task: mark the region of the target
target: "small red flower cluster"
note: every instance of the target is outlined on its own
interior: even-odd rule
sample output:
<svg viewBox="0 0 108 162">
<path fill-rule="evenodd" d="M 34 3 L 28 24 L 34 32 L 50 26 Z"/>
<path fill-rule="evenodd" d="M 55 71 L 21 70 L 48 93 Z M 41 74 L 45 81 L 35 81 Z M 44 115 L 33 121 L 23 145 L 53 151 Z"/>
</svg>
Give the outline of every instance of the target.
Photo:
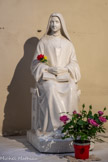
<svg viewBox="0 0 108 162">
<path fill-rule="evenodd" d="M 41 54 L 37 56 L 37 60 L 41 60 L 45 57 L 43 56 L 45 55 Z"/>
</svg>

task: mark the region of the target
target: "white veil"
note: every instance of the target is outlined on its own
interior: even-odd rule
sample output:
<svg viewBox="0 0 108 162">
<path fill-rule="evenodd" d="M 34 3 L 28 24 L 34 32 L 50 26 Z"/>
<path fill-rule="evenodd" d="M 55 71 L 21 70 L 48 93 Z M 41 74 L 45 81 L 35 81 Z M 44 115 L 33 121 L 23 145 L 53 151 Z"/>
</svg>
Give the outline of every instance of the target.
<svg viewBox="0 0 108 162">
<path fill-rule="evenodd" d="M 51 34 L 50 33 L 51 31 L 50 26 L 50 22 L 52 17 L 58 17 L 61 23 L 61 33 L 64 37 L 70 41 L 71 41 L 68 33 L 66 27 L 65 22 L 63 16 L 59 13 L 52 13 L 49 18 L 49 19 L 46 32 L 45 35 Z"/>
</svg>

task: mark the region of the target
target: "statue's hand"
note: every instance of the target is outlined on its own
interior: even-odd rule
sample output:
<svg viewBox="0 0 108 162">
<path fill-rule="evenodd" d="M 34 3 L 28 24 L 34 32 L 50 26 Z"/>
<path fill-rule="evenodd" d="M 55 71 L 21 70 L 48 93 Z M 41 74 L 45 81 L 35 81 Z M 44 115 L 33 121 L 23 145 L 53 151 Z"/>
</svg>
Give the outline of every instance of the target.
<svg viewBox="0 0 108 162">
<path fill-rule="evenodd" d="M 55 71 L 57 74 L 58 75 L 63 73 L 68 72 L 68 69 L 64 67 L 57 67 L 56 66 Z"/>
<path fill-rule="evenodd" d="M 56 67 L 49 67 L 48 70 L 49 73 L 56 75 L 55 68 Z"/>
<path fill-rule="evenodd" d="M 49 72 L 55 75 L 58 75 L 62 73 L 68 72 L 68 69 L 67 68 L 59 67 L 50 67 L 48 68 L 48 72 Z"/>
</svg>

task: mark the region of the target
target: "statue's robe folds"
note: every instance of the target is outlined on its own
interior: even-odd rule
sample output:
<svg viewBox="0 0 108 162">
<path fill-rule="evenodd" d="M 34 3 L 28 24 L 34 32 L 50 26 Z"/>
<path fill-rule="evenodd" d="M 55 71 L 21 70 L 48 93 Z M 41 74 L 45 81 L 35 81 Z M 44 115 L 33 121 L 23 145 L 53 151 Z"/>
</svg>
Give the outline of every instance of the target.
<svg viewBox="0 0 108 162">
<path fill-rule="evenodd" d="M 75 110 L 78 111 L 78 103 L 79 93 L 77 85 L 77 83 L 80 79 L 80 71 L 79 66 L 77 62 L 75 51 L 71 41 L 63 37 L 58 37 L 47 35 L 45 35 L 39 42 L 37 46 L 36 52 L 31 66 L 32 74 L 33 74 L 36 81 L 36 86 L 38 89 L 39 94 L 38 97 L 38 108 L 37 106 L 38 112 L 38 129 L 42 132 L 51 132 L 59 128 L 62 124 L 59 119 L 62 112 L 67 112 L 71 113 Z M 62 75 L 56 76 L 52 74 L 47 71 L 48 67 L 63 67 L 67 68 L 67 72 L 63 73 L 60 74 Z M 43 63 L 37 60 L 37 56 L 40 54 L 44 54 L 47 58 L 48 62 L 47 63 Z"/>
</svg>

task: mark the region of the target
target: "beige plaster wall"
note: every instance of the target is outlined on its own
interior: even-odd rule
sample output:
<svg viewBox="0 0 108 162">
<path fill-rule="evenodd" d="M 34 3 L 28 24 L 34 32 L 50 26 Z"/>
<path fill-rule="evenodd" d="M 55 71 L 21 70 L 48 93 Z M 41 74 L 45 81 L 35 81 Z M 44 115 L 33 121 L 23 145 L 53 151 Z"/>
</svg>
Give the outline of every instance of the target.
<svg viewBox="0 0 108 162">
<path fill-rule="evenodd" d="M 93 111 L 102 110 L 105 105 L 108 109 L 108 0 L 0 0 L 0 133 L 5 135 L 20 134 L 25 133 L 26 129 L 30 129 L 31 107 L 31 100 L 30 87 L 34 87 L 35 83 L 33 78 L 31 75 L 29 67 L 39 38 L 44 34 L 46 27 L 49 15 L 53 12 L 58 12 L 62 13 L 65 19 L 69 34 L 74 45 L 76 50 L 77 56 L 81 70 L 82 78 L 79 83 L 79 87 L 82 92 L 80 99 L 80 107 L 84 102 L 87 106 L 92 104 L 95 110 Z M 42 32 L 37 32 L 38 28 L 42 30 Z M 107 122 L 106 127 L 108 126 Z"/>
</svg>

